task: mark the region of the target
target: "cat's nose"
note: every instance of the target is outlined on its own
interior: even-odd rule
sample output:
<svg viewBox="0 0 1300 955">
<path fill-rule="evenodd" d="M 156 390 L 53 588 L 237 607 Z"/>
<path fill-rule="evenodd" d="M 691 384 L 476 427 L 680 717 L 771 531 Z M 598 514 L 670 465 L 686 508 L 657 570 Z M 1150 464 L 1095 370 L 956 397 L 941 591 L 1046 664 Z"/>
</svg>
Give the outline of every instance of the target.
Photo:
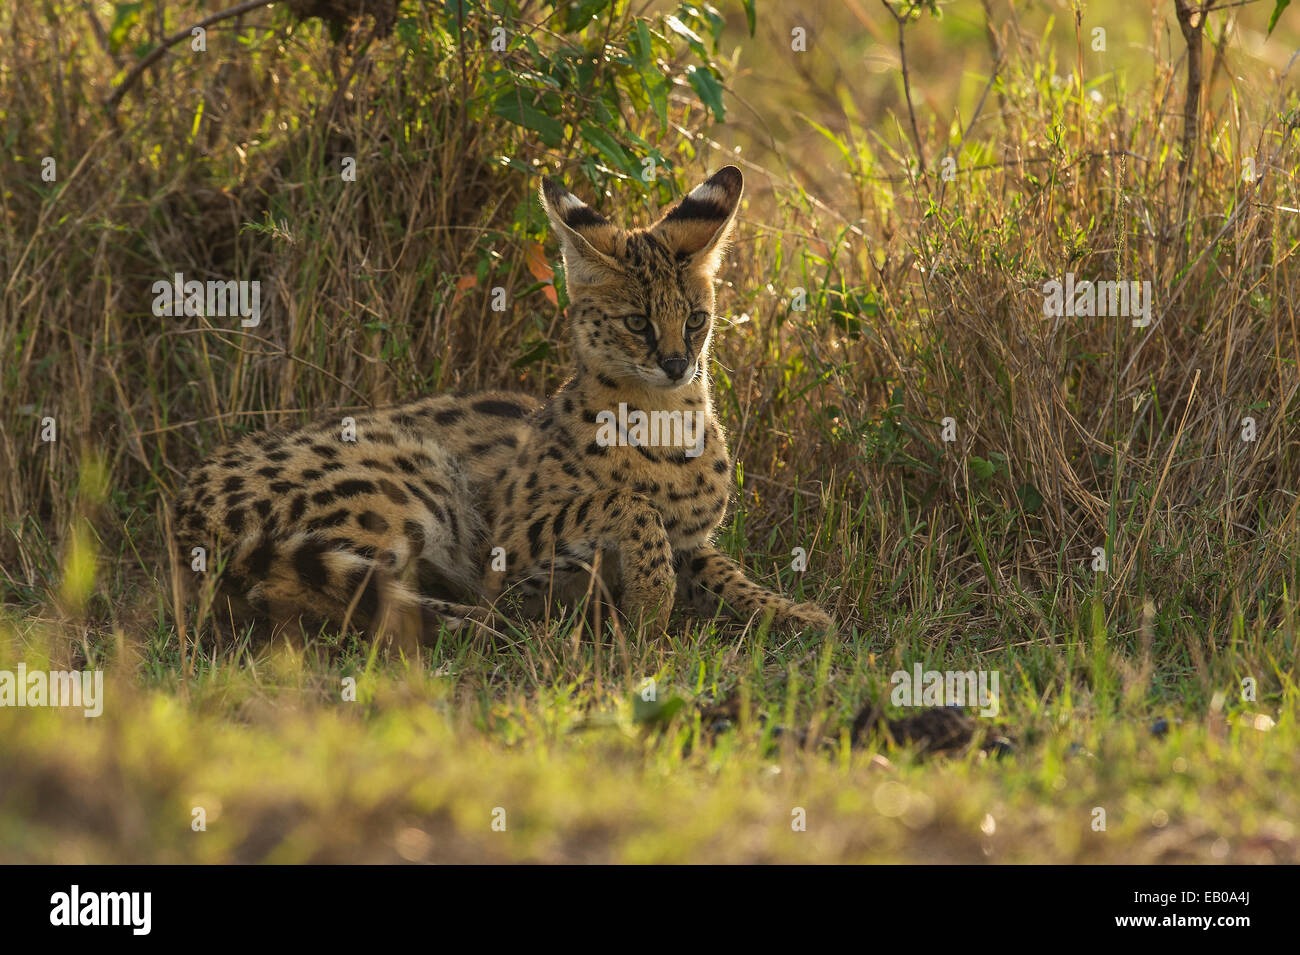
<svg viewBox="0 0 1300 955">
<path fill-rule="evenodd" d="M 676 381 L 681 379 L 684 375 L 690 362 L 684 357 L 669 357 L 667 358 L 662 358 L 659 363 L 661 367 L 671 380 Z"/>
</svg>

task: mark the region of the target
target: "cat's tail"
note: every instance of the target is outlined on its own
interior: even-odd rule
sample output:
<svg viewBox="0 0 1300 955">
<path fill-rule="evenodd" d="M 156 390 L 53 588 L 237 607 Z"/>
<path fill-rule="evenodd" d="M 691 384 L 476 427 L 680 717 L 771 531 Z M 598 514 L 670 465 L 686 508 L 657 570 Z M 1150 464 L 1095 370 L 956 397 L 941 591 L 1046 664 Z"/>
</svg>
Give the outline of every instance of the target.
<svg viewBox="0 0 1300 955">
<path fill-rule="evenodd" d="M 297 620 L 325 621 L 341 629 L 352 625 L 377 637 L 385 637 L 408 653 L 435 637 L 442 625 L 452 630 L 477 627 L 500 636 L 504 623 L 490 609 L 422 594 L 412 585 L 405 567 L 398 567 L 391 552 L 370 553 L 368 548 L 345 549 L 337 542 L 310 531 L 283 536 L 255 535 L 241 541 L 221 575 L 223 588 L 234 590 L 254 614 L 267 617 L 282 627 Z"/>
</svg>

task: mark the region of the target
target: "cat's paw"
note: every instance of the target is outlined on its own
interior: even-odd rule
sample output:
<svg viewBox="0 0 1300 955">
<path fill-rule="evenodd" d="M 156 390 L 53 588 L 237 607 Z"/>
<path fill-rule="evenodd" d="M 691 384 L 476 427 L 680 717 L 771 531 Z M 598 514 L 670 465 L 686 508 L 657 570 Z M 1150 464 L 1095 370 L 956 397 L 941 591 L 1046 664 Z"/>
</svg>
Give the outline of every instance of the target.
<svg viewBox="0 0 1300 955">
<path fill-rule="evenodd" d="M 825 633 L 833 629 L 835 625 L 833 618 L 815 603 L 805 602 L 792 605 L 781 613 L 776 615 L 772 625 L 786 632 L 794 633 L 802 631 L 811 631 Z"/>
<path fill-rule="evenodd" d="M 508 620 L 491 608 L 473 605 L 448 605 L 443 615 L 437 618 L 437 622 L 452 632 L 471 632 L 482 631 L 501 637 L 507 632 Z"/>
</svg>

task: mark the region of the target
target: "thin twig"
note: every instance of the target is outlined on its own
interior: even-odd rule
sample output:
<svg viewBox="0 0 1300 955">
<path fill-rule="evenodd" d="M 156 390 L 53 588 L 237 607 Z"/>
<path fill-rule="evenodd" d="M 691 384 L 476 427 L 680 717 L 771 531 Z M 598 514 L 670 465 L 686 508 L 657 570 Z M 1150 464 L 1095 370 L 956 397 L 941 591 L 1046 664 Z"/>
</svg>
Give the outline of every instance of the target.
<svg viewBox="0 0 1300 955">
<path fill-rule="evenodd" d="M 91 24 L 92 30 L 98 43 L 108 58 L 114 63 L 115 67 L 120 65 L 121 57 L 113 52 L 108 35 L 95 12 L 93 7 L 89 0 L 82 0 L 82 6 Z"/>
<path fill-rule="evenodd" d="M 1203 79 L 1201 41 L 1210 0 L 1204 0 L 1198 6 L 1190 0 L 1174 0 L 1177 20 L 1187 48 L 1187 72 L 1185 98 L 1183 109 L 1182 150 L 1179 165 L 1179 230 L 1185 230 L 1189 224 L 1192 189 L 1191 175 L 1198 143 L 1199 109 Z M 1181 240 L 1178 244 L 1178 264 L 1185 264 L 1189 244 Z"/>
<path fill-rule="evenodd" d="M 147 69 L 161 58 L 169 48 L 192 36 L 193 30 L 206 28 L 211 25 L 243 14 L 259 8 L 272 5 L 277 0 L 249 0 L 234 7 L 212 14 L 195 24 L 181 30 L 164 40 L 133 66 L 115 90 L 105 101 L 105 107 L 110 113 L 114 113 L 121 100 L 143 73 Z"/>
<path fill-rule="evenodd" d="M 906 102 L 919 165 L 919 172 L 924 174 L 926 167 L 926 161 L 923 147 L 917 124 L 910 88 L 910 76 L 905 47 L 904 30 L 906 23 L 917 6 L 915 3 L 909 3 L 902 14 L 897 13 L 889 0 L 880 0 L 895 21 L 897 26 L 901 72 Z"/>
</svg>

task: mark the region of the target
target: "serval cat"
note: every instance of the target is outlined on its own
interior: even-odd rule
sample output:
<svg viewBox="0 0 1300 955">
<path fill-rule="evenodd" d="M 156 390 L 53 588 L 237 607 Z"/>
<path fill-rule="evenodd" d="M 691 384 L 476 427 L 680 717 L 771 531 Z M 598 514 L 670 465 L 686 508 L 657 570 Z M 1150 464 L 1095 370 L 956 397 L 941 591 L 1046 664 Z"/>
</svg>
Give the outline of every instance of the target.
<svg viewBox="0 0 1300 955">
<path fill-rule="evenodd" d="M 715 325 L 715 275 L 735 220 L 743 188 L 741 171 L 731 165 L 716 172 L 648 228 L 621 229 L 548 178 L 539 197 L 561 245 L 570 303 L 567 309 L 574 373 L 548 401 L 503 391 L 425 397 L 396 407 L 357 415 L 351 432 L 334 422 L 246 436 L 212 455 L 192 472 L 174 512 L 183 555 L 197 545 L 219 554 L 221 609 L 286 624 L 302 618 L 389 633 L 408 648 L 446 626 L 502 624 L 495 612 L 535 618 L 553 605 L 575 606 L 588 596 L 611 602 L 629 622 L 662 629 L 675 602 L 708 616 L 722 610 L 747 621 L 770 615 L 776 628 L 827 630 L 831 617 L 812 603 L 795 603 L 754 583 L 710 542 L 726 511 L 733 475 L 723 431 L 713 412 L 707 356 Z M 647 418 L 665 426 L 669 441 L 645 441 Z"/>
</svg>

